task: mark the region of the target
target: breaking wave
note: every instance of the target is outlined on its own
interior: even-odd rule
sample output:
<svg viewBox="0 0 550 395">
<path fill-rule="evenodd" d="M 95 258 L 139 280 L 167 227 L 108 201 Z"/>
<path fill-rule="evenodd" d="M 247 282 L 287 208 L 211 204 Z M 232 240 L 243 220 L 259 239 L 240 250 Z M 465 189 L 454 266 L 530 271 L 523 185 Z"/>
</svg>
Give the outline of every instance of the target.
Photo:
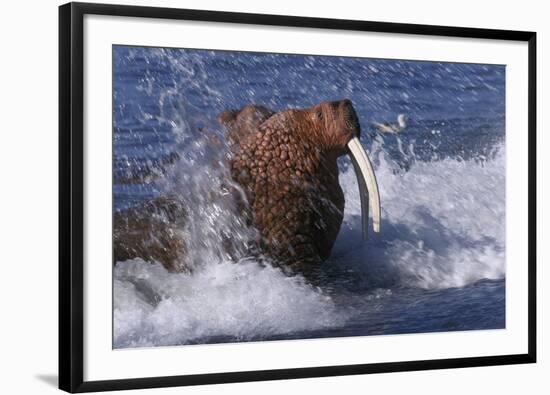
<svg viewBox="0 0 550 395">
<path fill-rule="evenodd" d="M 279 269 L 244 256 L 237 264 L 225 258 L 222 252 L 220 234 L 216 229 L 233 226 L 236 235 L 246 240 L 246 229 L 230 215 L 230 210 L 200 208 L 195 226 L 204 229 L 194 237 L 198 253 L 194 255 L 196 270 L 192 273 L 169 273 L 159 264 L 150 264 L 138 259 L 118 263 L 114 270 L 114 346 L 120 347 L 237 341 L 271 338 L 283 334 L 343 327 L 354 313 L 348 299 L 345 306 L 339 306 L 339 294 L 352 287 L 361 290 L 362 302 L 392 294 L 392 289 L 407 287 L 427 289 L 438 289 L 467 286 L 483 279 L 502 279 L 505 275 L 504 222 L 505 199 L 504 186 L 505 153 L 502 147 L 489 161 L 448 159 L 432 162 L 414 162 L 406 172 L 388 158 L 382 146 L 373 145 L 372 153 L 379 182 L 383 212 L 382 232 L 364 242 L 361 235 L 360 204 L 355 176 L 350 166 L 342 171 L 340 181 L 346 197 L 345 218 L 331 258 L 323 264 L 327 280 L 313 286 L 300 276 L 288 276 Z M 210 173 L 209 178 L 217 182 L 202 182 L 195 185 L 218 187 L 219 180 Z M 205 172 L 196 172 L 196 177 L 204 177 Z"/>
<path fill-rule="evenodd" d="M 499 279 L 505 276 L 505 150 L 501 146 L 491 160 L 466 160 L 449 158 L 432 162 L 415 162 L 408 171 L 397 170 L 381 149 L 378 153 L 379 165 L 376 171 L 379 183 L 382 204 L 383 230 L 381 235 L 372 235 L 372 242 L 363 243 L 359 236 L 361 208 L 354 174 L 350 168 L 341 177 L 341 183 L 346 195 L 345 220 L 332 258 L 359 269 L 379 285 L 389 284 L 433 289 L 465 286 L 481 279 Z"/>
</svg>

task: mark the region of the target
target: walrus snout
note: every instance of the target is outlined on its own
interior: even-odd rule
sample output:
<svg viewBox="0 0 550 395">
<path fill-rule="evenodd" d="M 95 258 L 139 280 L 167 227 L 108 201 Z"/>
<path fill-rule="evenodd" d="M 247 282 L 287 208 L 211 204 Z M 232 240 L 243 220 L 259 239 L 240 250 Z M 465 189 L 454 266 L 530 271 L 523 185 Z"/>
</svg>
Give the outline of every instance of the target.
<svg viewBox="0 0 550 395">
<path fill-rule="evenodd" d="M 340 110 L 343 114 L 348 131 L 349 130 L 353 132 L 356 137 L 360 137 L 360 125 L 358 117 L 356 112 L 351 101 L 347 99 L 337 102 Z"/>
</svg>

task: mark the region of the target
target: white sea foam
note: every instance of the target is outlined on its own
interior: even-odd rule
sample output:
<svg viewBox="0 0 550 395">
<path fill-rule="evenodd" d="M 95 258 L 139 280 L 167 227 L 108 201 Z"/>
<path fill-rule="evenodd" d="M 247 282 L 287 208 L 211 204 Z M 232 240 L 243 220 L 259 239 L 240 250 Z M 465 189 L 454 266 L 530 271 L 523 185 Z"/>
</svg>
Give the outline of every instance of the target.
<svg viewBox="0 0 550 395">
<path fill-rule="evenodd" d="M 279 270 L 269 266 L 262 267 L 252 260 L 244 260 L 238 263 L 218 262 L 206 266 L 193 275 L 168 273 L 160 264 L 151 265 L 138 259 L 117 264 L 114 275 L 115 279 L 114 286 L 115 301 L 114 306 L 114 347 L 127 347 L 182 344 L 209 337 L 224 336 L 239 341 L 304 330 L 320 329 L 344 324 L 345 317 L 337 311 L 332 300 L 320 290 L 305 283 L 301 277 L 288 277 Z"/>
<path fill-rule="evenodd" d="M 362 243 L 354 230 L 360 227 L 360 203 L 354 174 L 351 168 L 341 176 L 341 184 L 346 194 L 346 207 L 344 224 L 334 252 L 335 259 L 358 268 L 367 275 L 379 275 L 380 281 L 397 285 L 427 288 L 443 288 L 463 286 L 481 279 L 502 279 L 505 273 L 505 153 L 502 147 L 493 159 L 486 161 L 448 159 L 432 162 L 415 162 L 407 172 L 397 170 L 380 149 L 376 154 L 379 162 L 377 173 L 379 181 L 383 214 L 382 234 L 372 235 L 368 244 Z"/>
</svg>

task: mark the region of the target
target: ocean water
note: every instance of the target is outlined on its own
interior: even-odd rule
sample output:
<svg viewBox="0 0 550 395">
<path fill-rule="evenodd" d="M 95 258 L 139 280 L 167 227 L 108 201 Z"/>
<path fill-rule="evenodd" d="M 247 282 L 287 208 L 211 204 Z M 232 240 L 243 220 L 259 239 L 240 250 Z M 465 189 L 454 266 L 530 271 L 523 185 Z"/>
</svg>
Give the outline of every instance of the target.
<svg viewBox="0 0 550 395">
<path fill-rule="evenodd" d="M 505 327 L 505 66 L 212 51 L 114 46 L 113 50 L 114 160 L 114 210 L 120 210 L 164 193 L 176 194 L 190 210 L 191 219 L 180 231 L 190 248 L 185 262 L 196 269 L 191 273 L 169 273 L 159 264 L 150 264 L 138 258 L 116 264 L 114 271 L 113 344 L 114 348 L 188 344 L 496 329 Z M 226 146 L 212 143 L 224 134 L 215 118 L 220 112 L 253 103 L 279 110 L 312 106 L 322 101 L 346 98 L 352 100 L 362 126 L 361 141 L 373 160 L 381 194 L 382 216 L 381 232 L 362 241 L 359 196 L 354 174 L 347 157 L 339 160 L 340 180 L 346 199 L 344 222 L 329 260 L 320 265 L 318 281 L 312 282 L 300 276 L 290 276 L 273 266 L 257 262 L 253 257 L 241 256 L 236 263 L 226 256 L 222 244 L 225 236 L 246 243 L 256 232 L 243 224 L 222 188 L 229 178 L 225 168 Z M 399 113 L 408 115 L 406 130 L 394 136 L 377 133 L 372 122 L 395 121 Z M 163 166 L 164 171 L 139 183 L 127 183 L 123 180 L 153 167 L 176 151 L 180 158 Z"/>
</svg>

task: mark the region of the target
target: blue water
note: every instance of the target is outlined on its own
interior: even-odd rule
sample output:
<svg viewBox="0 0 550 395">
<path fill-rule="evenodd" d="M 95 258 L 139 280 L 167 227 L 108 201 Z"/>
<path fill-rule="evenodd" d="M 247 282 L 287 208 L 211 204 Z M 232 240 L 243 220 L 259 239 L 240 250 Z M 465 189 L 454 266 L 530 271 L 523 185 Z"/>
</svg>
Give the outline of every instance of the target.
<svg viewBox="0 0 550 395">
<path fill-rule="evenodd" d="M 196 215 L 193 227 L 182 229 L 182 236 L 197 248 L 191 253 L 196 273 L 168 273 L 159 265 L 136 260 L 118 263 L 114 270 L 114 346 L 120 347 L 389 334 L 505 328 L 505 66 L 214 51 L 126 47 L 117 46 L 113 48 L 114 84 L 114 174 L 117 181 L 143 170 L 153 162 L 176 152 L 181 156 L 165 176 L 140 184 L 115 183 L 113 189 L 115 211 L 167 192 L 177 192 Z M 220 112 L 253 103 L 277 110 L 312 106 L 322 101 L 349 98 L 355 106 L 362 128 L 361 141 L 372 157 L 379 182 L 383 214 L 381 234 L 361 240 L 360 207 L 356 184 L 347 159 L 340 160 L 340 181 L 346 196 L 345 219 L 330 260 L 321 265 L 321 282 L 312 284 L 299 276 L 289 277 L 275 268 L 262 266 L 247 256 L 235 265 L 219 253 L 222 231 L 246 241 L 250 230 L 242 228 L 229 207 L 222 208 L 202 197 L 216 191 L 226 174 L 216 164 L 224 165 L 224 148 L 212 149 L 207 142 L 210 135 L 224 136 L 215 118 Z M 407 127 L 399 135 L 382 135 L 372 126 L 373 122 L 395 121 L 399 113 L 408 115 Z"/>
</svg>

